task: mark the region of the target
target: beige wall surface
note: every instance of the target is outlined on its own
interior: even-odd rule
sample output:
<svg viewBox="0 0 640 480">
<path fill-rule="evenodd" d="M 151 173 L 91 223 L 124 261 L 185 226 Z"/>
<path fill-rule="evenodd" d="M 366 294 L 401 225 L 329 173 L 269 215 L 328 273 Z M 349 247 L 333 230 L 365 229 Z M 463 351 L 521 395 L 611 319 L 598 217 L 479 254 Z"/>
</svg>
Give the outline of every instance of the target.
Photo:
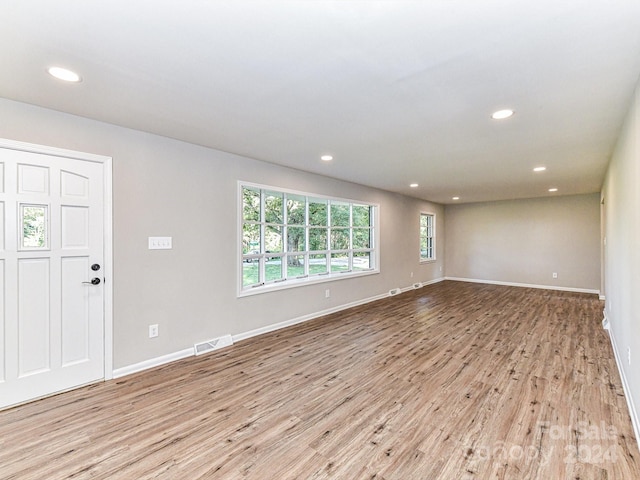
<svg viewBox="0 0 640 480">
<path fill-rule="evenodd" d="M 449 205 L 445 207 L 446 277 L 598 291 L 600 287 L 600 216 L 599 193 L 586 195 L 558 196 L 544 198 L 457 205 Z M 558 275 L 555 280 L 552 275 L 555 271 Z"/>
<path fill-rule="evenodd" d="M 240 334 L 386 294 L 391 288 L 409 286 L 418 281 L 427 282 L 441 277 L 444 263 L 443 207 L 427 202 L 317 175 L 310 174 L 174 140 L 7 100 L 0 98 L 0 137 L 20 141 L 109 156 L 113 158 L 113 241 L 114 261 L 113 284 L 114 368 L 121 368 L 190 348 L 195 343 L 227 334 Z M 306 286 L 237 299 L 238 249 L 237 189 L 239 180 L 301 191 L 380 204 L 380 274 Z M 419 211 L 431 211 L 437 214 L 437 262 L 419 264 Z M 173 250 L 148 251 L 148 236 L 173 236 Z M 158 323 L 159 338 L 148 339 L 148 325 Z M 324 298 L 327 287 L 331 290 L 331 298 Z"/>
<path fill-rule="evenodd" d="M 640 151 L 640 82 L 632 101 L 628 115 L 608 169 L 602 192 L 604 204 L 604 235 L 606 240 L 604 249 L 605 269 L 604 280 L 606 292 L 606 314 L 610 322 L 612 337 L 628 388 L 627 393 L 632 403 L 636 428 L 640 427 L 637 411 L 640 407 Z"/>
</svg>

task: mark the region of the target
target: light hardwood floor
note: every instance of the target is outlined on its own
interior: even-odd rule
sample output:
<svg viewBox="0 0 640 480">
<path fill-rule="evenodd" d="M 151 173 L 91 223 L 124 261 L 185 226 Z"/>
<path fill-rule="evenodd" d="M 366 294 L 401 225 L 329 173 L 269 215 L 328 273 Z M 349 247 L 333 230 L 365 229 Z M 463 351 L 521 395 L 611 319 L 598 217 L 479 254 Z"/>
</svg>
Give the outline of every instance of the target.
<svg viewBox="0 0 640 480">
<path fill-rule="evenodd" d="M 230 348 L 0 412 L 0 479 L 330 479 L 420 480 L 495 479 L 640 479 L 639 453 L 608 337 L 601 327 L 602 302 L 590 295 L 455 282 L 444 282 L 241 342 Z"/>
</svg>

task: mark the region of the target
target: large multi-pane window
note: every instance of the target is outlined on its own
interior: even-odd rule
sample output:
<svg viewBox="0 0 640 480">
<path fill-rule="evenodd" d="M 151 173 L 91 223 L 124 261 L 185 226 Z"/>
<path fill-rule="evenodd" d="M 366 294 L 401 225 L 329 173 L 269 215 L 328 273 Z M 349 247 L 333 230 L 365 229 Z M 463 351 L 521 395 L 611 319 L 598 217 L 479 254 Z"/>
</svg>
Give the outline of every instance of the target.
<svg viewBox="0 0 640 480">
<path fill-rule="evenodd" d="M 435 215 L 430 213 L 420 213 L 420 261 L 426 261 L 435 260 Z"/>
<path fill-rule="evenodd" d="M 241 184 L 242 219 L 242 274 L 241 291 L 246 292 L 277 284 L 288 285 L 299 284 L 305 281 L 329 279 L 351 274 L 376 271 L 376 234 L 375 229 L 376 205 L 301 193 L 293 193 L 267 187 Z"/>
</svg>

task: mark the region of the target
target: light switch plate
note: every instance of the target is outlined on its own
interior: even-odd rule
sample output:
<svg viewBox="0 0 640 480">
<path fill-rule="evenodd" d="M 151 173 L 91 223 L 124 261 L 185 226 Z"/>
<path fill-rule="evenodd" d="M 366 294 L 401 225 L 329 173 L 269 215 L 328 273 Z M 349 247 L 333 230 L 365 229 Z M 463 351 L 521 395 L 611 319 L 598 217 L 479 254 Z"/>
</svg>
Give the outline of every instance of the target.
<svg viewBox="0 0 640 480">
<path fill-rule="evenodd" d="M 172 249 L 172 237 L 148 237 L 148 249 Z"/>
</svg>

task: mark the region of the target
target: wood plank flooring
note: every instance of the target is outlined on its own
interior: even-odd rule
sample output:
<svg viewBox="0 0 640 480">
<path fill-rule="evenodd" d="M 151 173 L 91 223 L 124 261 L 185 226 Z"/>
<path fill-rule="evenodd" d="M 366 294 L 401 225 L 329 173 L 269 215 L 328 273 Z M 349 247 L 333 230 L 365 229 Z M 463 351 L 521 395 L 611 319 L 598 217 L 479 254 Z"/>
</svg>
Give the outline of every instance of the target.
<svg viewBox="0 0 640 480">
<path fill-rule="evenodd" d="M 608 337 L 601 327 L 602 303 L 592 295 L 456 282 L 443 282 L 238 343 L 233 347 L 0 412 L 0 479 L 326 479 L 415 480 L 500 479 L 640 479 L 639 453 Z"/>
</svg>

